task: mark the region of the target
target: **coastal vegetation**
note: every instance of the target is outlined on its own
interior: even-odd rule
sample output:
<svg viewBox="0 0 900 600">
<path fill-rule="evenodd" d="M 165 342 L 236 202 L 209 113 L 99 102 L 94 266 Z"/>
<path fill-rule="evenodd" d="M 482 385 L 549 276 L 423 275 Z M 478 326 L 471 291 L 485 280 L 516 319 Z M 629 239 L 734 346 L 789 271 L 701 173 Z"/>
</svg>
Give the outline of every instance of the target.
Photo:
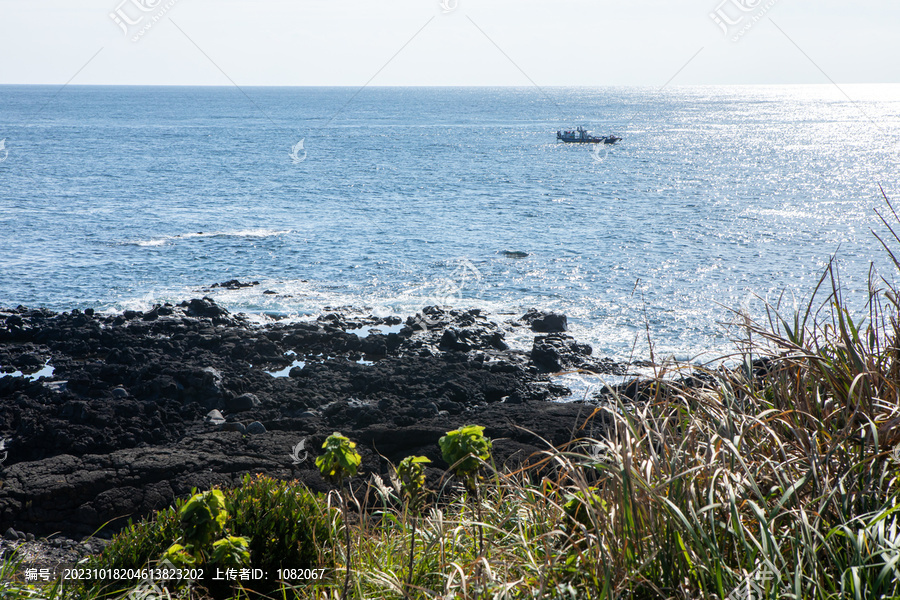
<svg viewBox="0 0 900 600">
<path fill-rule="evenodd" d="M 345 488 L 345 479 L 359 464 L 349 438 L 335 437 L 319 465 L 341 490 L 330 495 L 316 495 L 299 483 L 247 477 L 241 487 L 214 493 L 216 507 L 222 497 L 224 516 L 203 539 L 227 533 L 238 559 L 245 545 L 251 566 L 267 569 L 267 581 L 233 581 L 224 589 L 195 584 L 158 584 L 170 597 L 371 598 L 511 599 L 778 598 L 815 599 L 900 597 L 900 294 L 892 278 L 870 272 L 868 303 L 854 308 L 844 301 L 837 268 L 831 261 L 802 309 L 788 313 L 779 304 L 769 306 L 764 322 L 736 312 L 740 327 L 734 356 L 701 370 L 695 365 L 668 365 L 643 383 L 634 399 L 609 386 L 566 446 L 549 446 L 519 469 L 496 469 L 490 462 L 490 442 L 476 425 L 448 433 L 440 447 L 456 478 L 446 477 L 427 494 L 422 460 L 401 463 L 393 486 L 372 475 L 367 485 Z M 183 513 L 193 498 L 127 528 L 85 568 L 107 569 L 153 567 L 186 533 Z M 118 582 L 65 581 L 38 588 L 12 576 L 21 557 L 9 556 L 1 568 L 0 599 L 119 598 L 142 585 L 141 579 Z M 896 214 L 892 215 L 883 244 L 900 273 Z M 605 434 L 587 438 L 579 428 L 591 419 L 605 424 Z"/>
</svg>

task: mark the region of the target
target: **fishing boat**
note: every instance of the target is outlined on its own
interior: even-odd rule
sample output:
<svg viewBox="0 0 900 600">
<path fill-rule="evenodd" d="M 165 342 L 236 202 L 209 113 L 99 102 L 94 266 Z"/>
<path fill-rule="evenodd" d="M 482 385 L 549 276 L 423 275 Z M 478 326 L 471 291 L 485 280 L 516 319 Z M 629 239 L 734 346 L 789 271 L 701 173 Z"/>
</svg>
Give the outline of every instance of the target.
<svg viewBox="0 0 900 600">
<path fill-rule="evenodd" d="M 600 143 L 609 144 L 613 144 L 623 139 L 614 135 L 604 136 L 599 137 L 591 135 L 590 132 L 579 126 L 575 131 L 557 131 L 557 141 L 562 141 L 565 143 L 591 143 L 596 144 Z"/>
</svg>

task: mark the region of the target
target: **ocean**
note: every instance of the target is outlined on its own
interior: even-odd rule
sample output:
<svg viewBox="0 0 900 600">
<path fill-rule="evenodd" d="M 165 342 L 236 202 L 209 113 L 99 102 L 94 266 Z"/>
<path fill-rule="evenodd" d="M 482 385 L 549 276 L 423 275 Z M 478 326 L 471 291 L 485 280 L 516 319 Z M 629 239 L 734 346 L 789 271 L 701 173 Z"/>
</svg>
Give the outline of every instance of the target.
<svg viewBox="0 0 900 600">
<path fill-rule="evenodd" d="M 780 302 L 788 314 L 807 299 L 829 259 L 835 256 L 846 298 L 862 312 L 871 264 L 886 278 L 896 273 L 872 231 L 886 232 L 875 211 L 887 210 L 879 184 L 891 199 L 900 198 L 900 85 L 846 85 L 633 88 L 313 88 L 0 86 L 0 287 L 0 305 L 115 311 L 208 295 L 227 308 L 265 323 L 270 317 L 307 318 L 342 306 L 377 315 L 411 315 L 429 303 L 481 309 L 501 320 L 515 318 L 531 307 L 566 312 L 573 335 L 594 346 L 595 354 L 620 359 L 649 358 L 648 331 L 656 355 L 703 362 L 730 352 L 736 331 L 728 326 L 738 309 L 762 319 L 766 303 Z M 579 126 L 624 138 L 613 147 L 557 144 L 556 131 Z M 260 284 L 235 290 L 208 287 L 232 279 Z"/>
</svg>

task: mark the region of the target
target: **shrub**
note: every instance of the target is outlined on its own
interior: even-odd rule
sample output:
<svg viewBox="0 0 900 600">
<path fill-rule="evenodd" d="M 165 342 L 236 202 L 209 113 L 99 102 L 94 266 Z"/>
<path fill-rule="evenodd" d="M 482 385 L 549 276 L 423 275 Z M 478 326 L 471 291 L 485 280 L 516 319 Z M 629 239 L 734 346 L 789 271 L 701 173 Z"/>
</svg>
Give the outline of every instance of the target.
<svg viewBox="0 0 900 600">
<path fill-rule="evenodd" d="M 439 443 L 444 460 L 448 463 L 455 474 L 462 479 L 470 491 L 474 489 L 473 487 L 482 462 L 490 459 L 492 446 L 491 440 L 483 435 L 484 427 L 475 425 L 468 425 L 456 430 L 450 431 L 440 438 Z"/>
<path fill-rule="evenodd" d="M 328 508 L 323 495 L 313 493 L 300 483 L 278 481 L 262 476 L 251 477 L 246 475 L 240 487 L 227 490 L 211 490 L 202 494 L 193 493 L 189 500 L 177 499 L 174 508 L 165 509 L 137 523 L 131 523 L 110 542 L 101 555 L 91 558 L 85 567 L 100 569 L 142 569 L 167 559 L 177 566 L 196 566 L 206 561 L 224 568 L 247 565 L 252 556 L 252 565 L 274 574 L 280 568 L 307 569 L 329 567 L 334 564 L 327 550 L 331 544 L 331 523 L 334 511 Z M 121 584 L 135 585 L 138 581 L 112 583 L 100 580 L 84 583 L 82 588 L 93 588 L 91 596 L 107 593 L 121 593 Z M 197 547 L 202 539 L 205 545 Z"/>
<path fill-rule="evenodd" d="M 322 551 L 330 544 L 330 524 L 333 515 L 328 509 L 323 495 L 314 493 L 300 483 L 279 481 L 264 476 L 248 477 L 244 477 L 243 486 L 229 491 L 228 496 L 232 518 L 231 528 L 235 534 L 248 538 L 254 565 L 272 572 L 280 568 L 313 568 L 332 564 L 331 555 Z"/>
</svg>

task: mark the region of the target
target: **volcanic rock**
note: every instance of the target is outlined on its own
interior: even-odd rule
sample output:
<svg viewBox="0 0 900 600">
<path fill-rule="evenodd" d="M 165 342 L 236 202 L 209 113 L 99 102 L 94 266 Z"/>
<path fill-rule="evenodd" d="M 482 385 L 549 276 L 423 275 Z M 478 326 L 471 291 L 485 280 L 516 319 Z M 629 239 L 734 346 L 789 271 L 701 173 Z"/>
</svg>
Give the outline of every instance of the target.
<svg viewBox="0 0 900 600">
<path fill-rule="evenodd" d="M 245 393 L 233 398 L 226 398 L 225 403 L 226 410 L 233 412 L 241 412 L 249 410 L 261 404 L 260 401 L 256 395 L 251 393 Z"/>
<path fill-rule="evenodd" d="M 565 314 L 539 311 L 535 309 L 531 309 L 519 319 L 530 325 L 531 329 L 536 332 L 549 333 L 557 333 L 567 331 L 567 318 Z"/>
<path fill-rule="evenodd" d="M 301 438 L 314 456 L 328 435 L 337 430 L 354 440 L 364 458 L 360 477 L 389 471 L 385 458 L 396 464 L 411 453 L 430 457 L 436 473 L 447 468 L 436 442 L 446 431 L 471 423 L 483 425 L 493 439 L 497 464 L 520 464 L 545 446 L 541 438 L 561 445 L 585 424 L 585 413 L 578 405 L 553 402 L 565 389 L 550 385 L 541 373 L 571 366 L 611 369 L 617 366 L 592 360 L 588 347 L 558 333 L 536 338 L 530 354 L 507 349 L 503 328 L 475 310 L 461 311 L 429 307 L 407 322 L 403 333 L 357 335 L 356 331 L 399 324 L 400 320 L 333 312 L 315 321 L 254 326 L 206 298 L 155 308 L 156 318 L 144 321 L 137 315 L 68 314 L 22 308 L 2 312 L 19 319 L 0 318 L 0 362 L 8 367 L 16 360 L 34 370 L 52 363 L 54 374 L 40 383 L 24 377 L 0 376 L 0 438 L 13 439 L 3 466 L 0 490 L 0 531 L 26 531 L 38 534 L 90 535 L 101 526 L 105 536 L 196 488 L 237 485 L 246 473 L 261 473 L 284 478 L 298 478 L 316 491 L 330 489 L 315 469 L 295 469 L 289 454 Z M 270 375 L 297 362 L 287 377 Z"/>
<path fill-rule="evenodd" d="M 266 433 L 267 431 L 266 427 L 261 423 L 257 421 L 254 421 L 247 426 L 246 430 L 248 434 L 254 435 L 258 435 Z"/>
</svg>

